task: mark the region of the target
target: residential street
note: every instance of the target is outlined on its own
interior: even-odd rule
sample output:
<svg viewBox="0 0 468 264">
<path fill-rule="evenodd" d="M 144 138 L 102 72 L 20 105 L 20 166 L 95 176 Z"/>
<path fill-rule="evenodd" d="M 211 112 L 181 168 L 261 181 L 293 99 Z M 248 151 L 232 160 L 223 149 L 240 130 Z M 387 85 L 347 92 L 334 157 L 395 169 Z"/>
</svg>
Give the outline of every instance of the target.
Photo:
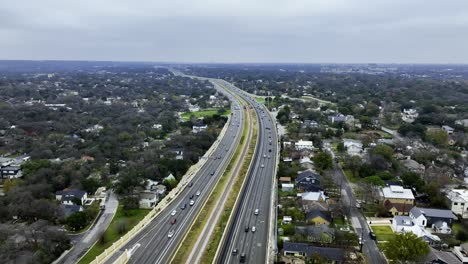
<svg viewBox="0 0 468 264">
<path fill-rule="evenodd" d="M 365 255 L 368 263 L 387 263 L 385 258 L 378 248 L 375 241 L 371 239 L 369 235 L 370 229 L 366 221 L 366 219 L 360 210 L 356 208 L 356 200 L 352 191 L 352 189 L 342 170 L 338 164 L 334 161 L 334 179 L 335 183 L 342 186 L 342 197 L 345 207 L 349 212 L 348 216 L 357 235 L 362 238 L 363 246 L 363 252 Z M 333 158 L 335 157 L 334 153 L 331 151 Z"/>
<path fill-rule="evenodd" d="M 101 234 L 106 230 L 118 208 L 118 201 L 116 195 L 111 191 L 105 205 L 106 206 L 104 212 L 102 212 L 95 224 L 87 231 L 82 234 L 74 236 L 72 243 L 74 244 L 74 246 L 63 259 L 62 259 L 57 263 L 64 263 L 69 264 L 76 263 L 99 238 L 100 234 Z"/>
</svg>

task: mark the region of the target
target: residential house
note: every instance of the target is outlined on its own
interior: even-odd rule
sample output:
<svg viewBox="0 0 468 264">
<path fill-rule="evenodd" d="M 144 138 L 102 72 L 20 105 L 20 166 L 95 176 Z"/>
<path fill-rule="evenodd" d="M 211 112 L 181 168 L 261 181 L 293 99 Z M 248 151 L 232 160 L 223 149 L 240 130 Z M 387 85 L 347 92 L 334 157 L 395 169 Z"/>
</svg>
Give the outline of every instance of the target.
<svg viewBox="0 0 468 264">
<path fill-rule="evenodd" d="M 414 160 L 413 160 L 408 157 L 407 159 L 402 161 L 402 164 L 408 171 L 413 172 L 420 174 L 422 174 L 424 173 L 426 168 L 425 167 L 423 164 L 420 164 Z"/>
<path fill-rule="evenodd" d="M 139 207 L 145 209 L 150 209 L 154 207 L 157 203 L 159 201 L 158 196 L 156 192 L 144 191 L 139 194 Z"/>
<path fill-rule="evenodd" d="M 459 246 L 455 246 L 453 250 L 453 252 L 457 257 L 463 264 L 468 263 L 468 243 L 464 243 Z"/>
<path fill-rule="evenodd" d="M 175 159 L 178 160 L 183 160 L 184 156 L 184 152 L 183 149 L 172 149 L 171 152 L 175 154 Z"/>
<path fill-rule="evenodd" d="M 458 125 L 465 127 L 468 127 L 468 119 L 463 119 L 459 120 L 457 120 L 456 119 L 455 124 Z"/>
<path fill-rule="evenodd" d="M 281 190 L 285 192 L 289 192 L 294 190 L 294 184 L 290 183 L 282 183 L 281 186 Z"/>
<path fill-rule="evenodd" d="M 314 128 L 318 127 L 318 123 L 316 121 L 312 120 L 310 120 L 306 119 L 306 121 L 305 119 L 302 125 L 302 128 Z"/>
<path fill-rule="evenodd" d="M 162 124 L 153 124 L 152 128 L 155 129 L 162 129 Z"/>
<path fill-rule="evenodd" d="M 290 157 L 284 157 L 283 160 L 283 162 L 291 162 L 294 160 Z"/>
<path fill-rule="evenodd" d="M 308 241 L 318 243 L 331 243 L 334 241 L 335 237 L 335 229 L 331 228 L 326 225 L 317 225 L 313 226 L 296 226 L 295 229 L 295 234 L 298 234 L 304 236 Z"/>
<path fill-rule="evenodd" d="M 154 191 L 156 187 L 159 183 L 158 181 L 154 181 L 150 179 L 146 179 L 146 185 L 145 190 L 150 191 Z"/>
<path fill-rule="evenodd" d="M 21 167 L 17 166 L 8 166 L 0 168 L 0 178 L 5 179 L 12 179 L 21 178 L 22 176 L 22 174 Z"/>
<path fill-rule="evenodd" d="M 388 212 L 394 215 L 405 215 L 409 213 L 414 204 L 414 195 L 410 189 L 406 189 L 401 186 L 394 185 L 390 185 L 390 186 L 382 188 L 383 203 Z"/>
<path fill-rule="evenodd" d="M 176 179 L 172 173 L 169 174 L 169 175 L 164 178 L 163 177 L 163 182 L 166 181 L 175 181 Z"/>
<path fill-rule="evenodd" d="M 445 125 L 441 127 L 443 128 L 442 129 L 446 132 L 447 132 L 448 135 L 452 135 L 454 132 L 454 128 L 453 128 L 449 126 Z"/>
<path fill-rule="evenodd" d="M 451 233 L 451 228 L 453 221 L 457 219 L 455 215 L 449 210 L 437 209 L 416 207 L 416 206 L 410 210 L 409 216 L 413 221 L 416 224 L 424 228 L 426 227 L 430 227 L 438 233 L 442 233 L 449 234 Z"/>
<path fill-rule="evenodd" d="M 163 197 L 165 195 L 167 188 L 165 185 L 159 184 L 155 186 L 154 191 L 154 193 L 155 191 L 157 195 L 158 193 L 158 197 Z"/>
<path fill-rule="evenodd" d="M 84 191 L 77 189 L 67 189 L 60 191 L 56 192 L 55 197 L 56 195 L 56 200 L 60 201 L 62 204 L 73 205 L 75 204 L 80 205 L 84 205 L 87 199 L 87 193 Z"/>
<path fill-rule="evenodd" d="M 413 123 L 415 120 L 419 115 L 419 114 L 416 109 L 403 109 L 403 112 L 401 114 L 402 120 L 405 122 L 409 123 Z"/>
<path fill-rule="evenodd" d="M 332 221 L 331 213 L 330 212 L 317 209 L 313 209 L 307 213 L 305 218 L 307 222 L 312 223 L 316 225 L 329 225 Z"/>
<path fill-rule="evenodd" d="M 282 223 L 285 224 L 290 224 L 292 221 L 292 217 L 290 216 L 283 216 L 283 220 Z"/>
<path fill-rule="evenodd" d="M 207 129 L 207 125 L 204 122 L 200 121 L 193 124 L 192 129 L 192 133 L 197 133 L 205 131 Z"/>
<path fill-rule="evenodd" d="M 343 142 L 344 146 L 347 150 L 348 155 L 353 156 L 360 156 L 363 152 L 363 146 L 362 142 L 358 140 L 348 139 L 343 139 Z"/>
<path fill-rule="evenodd" d="M 303 190 L 304 188 L 305 187 L 311 185 L 315 186 L 319 186 L 320 184 L 320 175 L 310 170 L 304 170 L 306 171 L 299 172 L 296 177 L 295 182 L 296 186 L 299 190 Z"/>
<path fill-rule="evenodd" d="M 331 116 L 328 116 L 328 120 L 332 123 L 345 122 L 346 120 L 346 116 L 342 114 L 339 113 L 339 114 Z"/>
<path fill-rule="evenodd" d="M 300 141 L 295 142 L 295 149 L 298 150 L 304 150 L 304 149 L 308 150 L 312 150 L 314 149 L 313 142 L 311 141 L 305 141 L 301 139 Z"/>
<path fill-rule="evenodd" d="M 300 193 L 296 195 L 300 197 L 301 197 L 302 201 L 305 202 L 325 202 L 328 198 L 324 193 L 323 191 L 318 191 L 320 192 L 310 192 Z"/>
<path fill-rule="evenodd" d="M 81 212 L 84 210 L 82 206 L 81 205 L 67 204 L 60 204 L 59 208 L 58 209 L 58 214 L 60 218 L 64 219 L 76 212 Z"/>
<path fill-rule="evenodd" d="M 433 235 L 422 227 L 414 223 L 413 219 L 411 217 L 407 216 L 394 216 L 393 220 L 392 221 L 392 227 L 393 231 L 397 233 L 410 232 L 423 239 L 428 242 L 439 241 L 440 239 L 437 235 Z"/>
<path fill-rule="evenodd" d="M 282 184 L 286 184 L 291 183 L 291 177 L 288 177 L 284 176 L 279 178 L 279 182 Z"/>
<path fill-rule="evenodd" d="M 450 207 L 452 212 L 457 215 L 461 216 L 464 220 L 468 218 L 468 190 L 466 189 L 454 189 L 450 191 L 449 191 L 446 196 L 450 202 Z"/>
<path fill-rule="evenodd" d="M 300 167 L 301 166 L 305 168 L 311 169 L 314 168 L 314 163 L 309 157 L 306 156 L 302 158 L 299 160 Z"/>
<path fill-rule="evenodd" d="M 285 241 L 283 245 L 283 252 L 284 256 L 289 257 L 310 257 L 314 255 L 320 255 L 321 257 L 326 259 L 327 263 L 333 263 L 338 264 L 343 263 L 344 259 L 344 252 L 342 248 L 319 247 L 313 246 L 309 244 L 305 243 L 301 243 Z"/>
</svg>

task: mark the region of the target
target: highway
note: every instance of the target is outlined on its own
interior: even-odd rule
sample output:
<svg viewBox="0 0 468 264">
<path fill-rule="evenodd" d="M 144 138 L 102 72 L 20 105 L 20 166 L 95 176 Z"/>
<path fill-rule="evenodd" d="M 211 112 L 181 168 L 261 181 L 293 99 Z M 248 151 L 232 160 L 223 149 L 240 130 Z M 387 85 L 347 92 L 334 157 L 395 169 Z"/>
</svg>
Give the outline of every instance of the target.
<svg viewBox="0 0 468 264">
<path fill-rule="evenodd" d="M 220 142 L 217 148 L 196 174 L 191 182 L 192 186 L 188 186 L 149 224 L 139 233 L 135 236 L 123 247 L 110 258 L 105 263 L 113 263 L 127 248 L 131 254 L 129 263 L 147 264 L 162 263 L 168 263 L 175 251 L 205 202 L 220 176 L 222 175 L 234 152 L 240 140 L 244 124 L 244 111 L 237 99 L 231 94 L 220 88 L 215 86 L 222 93 L 229 97 L 231 104 L 232 115 L 230 121 L 229 127 Z M 193 199 L 194 205 L 189 204 Z M 172 215 L 174 210 L 176 215 Z M 185 206 L 185 210 L 181 208 Z"/>
<path fill-rule="evenodd" d="M 245 255 L 245 263 L 266 263 L 269 237 L 270 225 L 270 212 L 273 202 L 271 197 L 277 162 L 276 161 L 277 143 L 276 127 L 267 110 L 264 106 L 257 102 L 249 95 L 228 83 L 224 82 L 226 86 L 235 91 L 251 104 L 256 111 L 259 127 L 256 151 L 243 188 L 240 192 L 240 196 L 237 204 L 233 211 L 232 221 L 225 231 L 225 238 L 220 246 L 218 258 L 216 260 L 217 263 L 239 263 L 241 260 L 241 255 Z M 237 254 L 232 253 L 237 249 Z M 258 214 L 254 213 L 258 208 Z"/>
</svg>

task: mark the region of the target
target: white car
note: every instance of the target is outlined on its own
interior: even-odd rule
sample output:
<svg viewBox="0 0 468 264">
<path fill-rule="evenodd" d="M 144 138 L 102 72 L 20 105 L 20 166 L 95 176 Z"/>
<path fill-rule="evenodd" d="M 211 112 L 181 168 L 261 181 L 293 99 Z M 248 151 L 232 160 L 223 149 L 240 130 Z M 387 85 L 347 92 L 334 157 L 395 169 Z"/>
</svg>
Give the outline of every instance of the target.
<svg viewBox="0 0 468 264">
<path fill-rule="evenodd" d="M 254 214 L 257 215 L 259 214 L 259 209 L 255 209 Z"/>
<path fill-rule="evenodd" d="M 261 168 L 264 168 L 264 164 L 261 164 Z"/>
<path fill-rule="evenodd" d="M 197 191 L 196 194 L 196 196 L 199 196 L 200 195 L 200 191 Z"/>
<path fill-rule="evenodd" d="M 251 231 L 254 233 L 256 231 L 256 227 L 254 226 L 252 226 Z"/>
<path fill-rule="evenodd" d="M 176 209 L 175 211 L 174 209 L 171 214 L 173 216 L 177 213 Z"/>
<path fill-rule="evenodd" d="M 190 200 L 189 205 L 192 206 L 193 206 L 195 202 L 193 201 L 195 200 Z"/>
<path fill-rule="evenodd" d="M 169 230 L 168 237 L 168 238 L 172 238 L 174 234 L 174 232 L 172 229 L 170 232 Z"/>
</svg>

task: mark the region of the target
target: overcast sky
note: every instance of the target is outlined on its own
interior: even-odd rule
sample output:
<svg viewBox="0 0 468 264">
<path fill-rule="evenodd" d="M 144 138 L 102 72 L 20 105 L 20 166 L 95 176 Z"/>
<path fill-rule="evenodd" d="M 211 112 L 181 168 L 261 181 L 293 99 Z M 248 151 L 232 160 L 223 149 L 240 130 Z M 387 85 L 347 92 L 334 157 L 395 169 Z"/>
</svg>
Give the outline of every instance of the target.
<svg viewBox="0 0 468 264">
<path fill-rule="evenodd" d="M 213 0 L 168 0 L 164 1 L 126 0 L 13 0 L 0 2 L 0 59 L 27 59 L 156 61 L 179 62 L 296 62 L 315 63 L 338 62 L 427 63 L 468 63 L 468 0 L 275 0 L 241 0 L 235 1 Z"/>
</svg>

